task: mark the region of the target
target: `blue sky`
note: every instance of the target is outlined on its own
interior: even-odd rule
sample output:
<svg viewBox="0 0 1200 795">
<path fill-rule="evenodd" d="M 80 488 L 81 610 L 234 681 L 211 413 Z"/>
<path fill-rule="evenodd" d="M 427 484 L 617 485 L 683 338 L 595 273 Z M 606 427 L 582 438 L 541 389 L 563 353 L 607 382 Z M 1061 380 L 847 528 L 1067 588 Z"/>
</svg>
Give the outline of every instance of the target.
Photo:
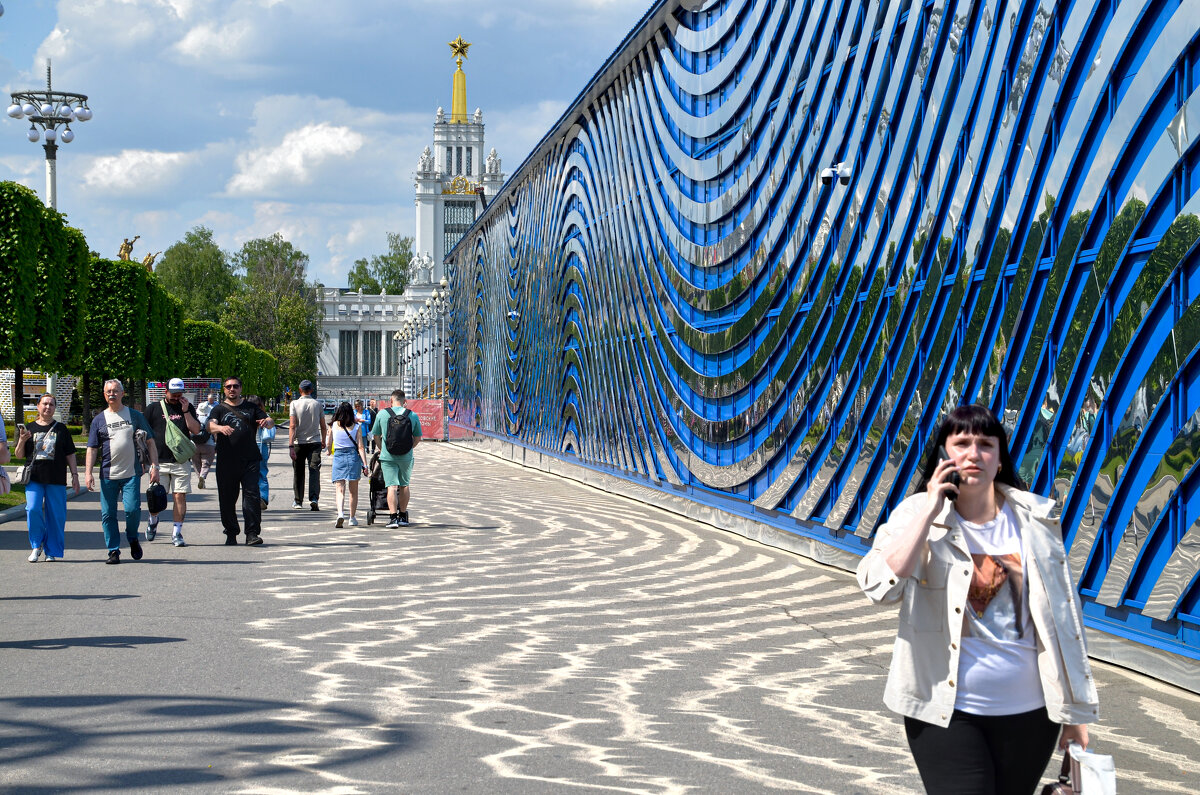
<svg viewBox="0 0 1200 795">
<path fill-rule="evenodd" d="M 0 0 L 0 87 L 6 108 L 10 91 L 45 87 L 45 58 L 53 59 L 54 89 L 87 94 L 95 119 L 74 125 L 76 140 L 58 148 L 58 207 L 102 255 L 115 257 L 122 238 L 141 234 L 134 256 L 165 249 L 198 223 L 211 227 L 220 245 L 232 251 L 249 239 L 279 232 L 310 256 L 312 277 L 340 286 L 353 259 L 385 251 L 387 231 L 414 234 L 413 173 L 422 149 L 430 143 L 437 106 L 449 108 L 453 63 L 447 43 L 460 34 L 473 44 L 466 66 L 469 109 L 482 108 L 488 141 L 511 174 L 649 6 L 652 0 L 44 0 Z M 26 140 L 26 123 L 0 115 L 0 180 L 15 180 L 45 194 L 43 148 Z"/>
</svg>

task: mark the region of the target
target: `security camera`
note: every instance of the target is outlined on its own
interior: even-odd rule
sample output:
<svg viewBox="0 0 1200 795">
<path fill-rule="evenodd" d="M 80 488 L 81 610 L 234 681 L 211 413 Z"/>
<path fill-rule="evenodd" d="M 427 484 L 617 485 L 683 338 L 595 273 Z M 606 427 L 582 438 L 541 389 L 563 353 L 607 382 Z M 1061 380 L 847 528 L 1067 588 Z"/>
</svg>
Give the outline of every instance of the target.
<svg viewBox="0 0 1200 795">
<path fill-rule="evenodd" d="M 836 177 L 843 185 L 849 184 L 852 171 L 849 165 L 843 162 L 838 162 L 820 172 L 821 185 L 830 185 Z"/>
</svg>

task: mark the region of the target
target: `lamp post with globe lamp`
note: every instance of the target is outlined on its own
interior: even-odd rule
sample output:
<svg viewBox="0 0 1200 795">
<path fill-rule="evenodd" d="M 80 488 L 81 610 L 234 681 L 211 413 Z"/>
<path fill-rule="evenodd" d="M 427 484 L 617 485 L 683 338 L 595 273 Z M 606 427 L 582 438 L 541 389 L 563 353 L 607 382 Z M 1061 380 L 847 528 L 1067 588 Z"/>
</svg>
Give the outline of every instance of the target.
<svg viewBox="0 0 1200 795">
<path fill-rule="evenodd" d="M 28 120 L 31 125 L 27 133 L 28 141 L 35 143 L 44 140 L 47 179 L 46 204 L 55 210 L 57 205 L 56 182 L 56 169 L 57 141 L 61 140 L 64 144 L 72 142 L 75 134 L 70 125 L 73 121 L 86 122 L 93 117 L 86 95 L 53 90 L 51 82 L 51 65 L 48 59 L 46 90 L 15 91 L 11 95 L 12 103 L 7 110 L 8 117 L 20 120 Z"/>
</svg>

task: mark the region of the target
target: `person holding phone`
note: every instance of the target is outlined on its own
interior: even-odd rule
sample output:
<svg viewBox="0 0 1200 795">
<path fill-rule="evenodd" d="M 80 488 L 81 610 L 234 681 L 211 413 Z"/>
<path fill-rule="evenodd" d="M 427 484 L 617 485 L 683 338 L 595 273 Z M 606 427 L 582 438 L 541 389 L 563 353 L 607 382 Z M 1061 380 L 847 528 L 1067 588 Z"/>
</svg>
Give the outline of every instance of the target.
<svg viewBox="0 0 1200 795">
<path fill-rule="evenodd" d="M 900 622 L 884 697 L 887 707 L 904 716 L 906 738 L 927 792 L 979 792 L 1027 795 L 1034 792 L 1057 742 L 1062 749 L 1071 741 L 1088 746 L 1087 723 L 1098 721 L 1098 699 L 1087 656 L 1080 603 L 1068 568 L 1060 524 L 1050 516 L 1053 501 L 1029 492 L 1013 466 L 1005 430 L 994 413 L 982 405 L 957 406 L 943 421 L 927 454 L 917 488 L 879 529 L 871 549 L 856 571 L 861 589 L 873 603 L 901 603 Z"/>
<path fill-rule="evenodd" d="M 333 458 L 332 477 L 335 490 L 335 500 L 337 511 L 335 528 L 343 528 L 346 518 L 344 511 L 345 495 L 349 490 L 349 521 L 351 526 L 359 525 L 356 515 L 358 496 L 358 482 L 361 476 L 368 473 L 364 465 L 366 457 L 363 445 L 362 423 L 357 421 L 355 411 L 348 402 L 342 402 L 334 412 L 330 435 L 330 447 Z"/>
<path fill-rule="evenodd" d="M 66 426 L 55 420 L 56 400 L 53 394 L 47 393 L 40 397 L 37 406 L 37 419 L 28 426 L 17 425 L 16 455 L 26 459 L 31 468 L 30 478 L 25 488 L 27 526 L 31 550 L 28 561 L 36 563 L 44 552 L 46 561 L 58 561 L 64 556 L 67 488 L 67 474 L 69 469 L 72 487 L 76 494 L 81 492 L 76 457 L 76 447 Z"/>
</svg>

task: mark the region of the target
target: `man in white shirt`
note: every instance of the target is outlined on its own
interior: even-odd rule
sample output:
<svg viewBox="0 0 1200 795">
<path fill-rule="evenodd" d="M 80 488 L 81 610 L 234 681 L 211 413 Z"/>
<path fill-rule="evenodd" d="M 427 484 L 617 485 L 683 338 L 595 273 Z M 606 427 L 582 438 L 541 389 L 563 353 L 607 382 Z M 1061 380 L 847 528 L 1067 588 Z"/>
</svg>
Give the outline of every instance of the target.
<svg viewBox="0 0 1200 795">
<path fill-rule="evenodd" d="M 158 457 L 153 432 L 142 413 L 123 405 L 124 390 L 121 381 L 114 379 L 105 382 L 103 390 L 108 407 L 94 418 L 90 426 L 86 458 L 86 486 L 89 491 L 95 490 L 94 467 L 99 459 L 100 469 L 101 519 L 106 545 L 109 551 L 107 564 L 120 564 L 120 537 L 116 516 L 118 495 L 122 501 L 126 522 L 126 533 L 132 558 L 137 561 L 143 558 L 138 536 L 141 514 L 140 482 L 142 467 L 137 451 L 137 432 L 144 432 L 150 463 L 150 482 L 158 483 Z"/>
<path fill-rule="evenodd" d="M 319 507 L 321 455 L 327 441 L 327 429 L 322 405 L 313 397 L 314 385 L 307 379 L 300 382 L 300 397 L 292 401 L 289 411 L 289 430 L 288 434 L 289 452 L 293 462 L 294 480 L 294 500 L 293 509 L 301 509 L 304 492 L 305 468 L 309 470 L 308 494 L 310 509 L 315 512 Z"/>
</svg>

